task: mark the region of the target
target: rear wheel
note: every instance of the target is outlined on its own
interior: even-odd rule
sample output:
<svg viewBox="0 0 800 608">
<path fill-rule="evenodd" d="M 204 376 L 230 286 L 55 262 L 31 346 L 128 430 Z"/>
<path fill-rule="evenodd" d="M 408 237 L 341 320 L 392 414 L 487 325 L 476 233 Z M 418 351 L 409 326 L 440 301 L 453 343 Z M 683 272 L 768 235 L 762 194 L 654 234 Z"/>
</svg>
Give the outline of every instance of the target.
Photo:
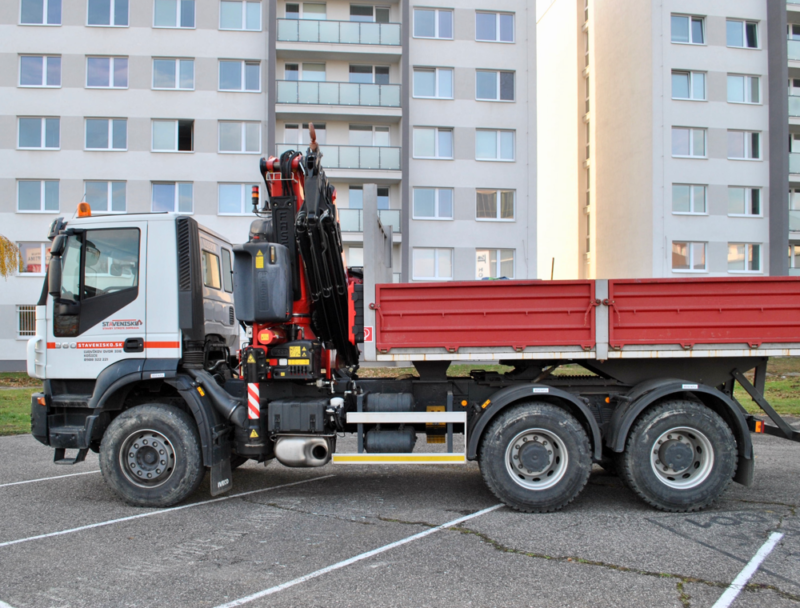
<svg viewBox="0 0 800 608">
<path fill-rule="evenodd" d="M 546 512 L 558 510 L 573 500 L 585 486 L 591 471 L 591 453 L 587 435 L 580 423 L 568 412 L 552 404 L 533 402 L 516 406 L 500 414 L 487 429 L 482 440 L 479 462 L 484 479 L 491 491 L 508 506 L 524 512 Z"/>
<path fill-rule="evenodd" d="M 619 460 L 620 474 L 628 486 L 647 503 L 661 510 L 677 512 L 695 511 L 709 506 L 724 492 L 736 471 L 737 461 L 736 441 L 729 427 L 718 414 L 701 404 L 683 400 L 664 403 L 648 411 L 635 425 L 628 438 L 625 451 Z"/>
<path fill-rule="evenodd" d="M 200 442 L 194 421 L 189 415 L 176 407 L 162 404 L 139 405 L 124 412 L 112 421 L 105 433 L 100 448 L 100 466 L 103 476 L 110 487 L 128 503 L 135 506 L 154 507 L 166 507 L 181 501 L 194 491 L 202 481 L 205 471 L 202 461 Z"/>
</svg>

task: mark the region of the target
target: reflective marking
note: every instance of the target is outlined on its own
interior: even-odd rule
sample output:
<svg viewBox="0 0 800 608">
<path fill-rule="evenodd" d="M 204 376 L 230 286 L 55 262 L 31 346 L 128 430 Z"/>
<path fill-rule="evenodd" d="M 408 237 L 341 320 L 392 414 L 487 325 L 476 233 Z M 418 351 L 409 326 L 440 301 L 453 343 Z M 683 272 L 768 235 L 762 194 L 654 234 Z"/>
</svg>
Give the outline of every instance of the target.
<svg viewBox="0 0 800 608">
<path fill-rule="evenodd" d="M 755 572 L 778 543 L 783 537 L 784 533 L 773 532 L 768 539 L 738 575 L 712 608 L 728 608 L 746 585 Z"/>
<path fill-rule="evenodd" d="M 252 420 L 260 418 L 260 406 L 259 387 L 258 383 L 248 383 L 248 418 Z"/>
<path fill-rule="evenodd" d="M 333 477 L 333 474 L 267 488 L 240 493 L 200 502 L 186 505 L 153 511 L 137 515 L 120 518 L 60 531 L 24 538 L 0 543 L 0 548 L 36 540 L 58 536 L 138 519 L 160 514 L 173 512 L 194 507 L 215 503 L 253 494 L 267 491 L 289 487 Z"/>
<path fill-rule="evenodd" d="M 434 453 L 430 454 L 402 454 L 398 455 L 388 454 L 333 454 L 333 463 L 416 463 L 420 464 L 431 463 L 462 463 L 466 462 L 466 456 L 463 454 L 445 454 Z"/>
<path fill-rule="evenodd" d="M 504 504 L 499 504 L 460 518 L 400 540 L 361 554 L 290 581 L 233 601 L 218 606 L 215 608 L 231 608 L 242 605 L 297 585 L 371 557 L 403 545 L 425 537 L 440 530 L 454 526 L 471 519 L 501 508 Z"/>
<path fill-rule="evenodd" d="M 15 482 L 0 484 L 0 488 L 31 483 L 52 480 L 69 477 L 83 475 L 93 474 L 100 473 L 99 469 L 94 471 L 90 471 L 63 475 L 37 479 Z"/>
</svg>

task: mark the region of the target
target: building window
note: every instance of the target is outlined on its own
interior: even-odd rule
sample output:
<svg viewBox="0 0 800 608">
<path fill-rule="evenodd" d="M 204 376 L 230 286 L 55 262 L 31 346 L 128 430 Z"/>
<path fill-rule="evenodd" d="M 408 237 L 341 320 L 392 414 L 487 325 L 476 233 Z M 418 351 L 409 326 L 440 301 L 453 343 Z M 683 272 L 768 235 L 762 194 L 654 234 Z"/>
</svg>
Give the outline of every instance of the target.
<svg viewBox="0 0 800 608">
<path fill-rule="evenodd" d="M 706 271 L 706 250 L 707 244 L 702 242 L 672 242 L 672 270 L 680 272 L 702 272 Z"/>
<path fill-rule="evenodd" d="M 237 91 L 260 92 L 260 62 L 251 61 L 241 61 L 221 60 L 219 63 L 219 90 L 224 91 Z"/>
<path fill-rule="evenodd" d="M 363 209 L 363 186 L 357 185 L 348 185 L 349 197 L 348 209 Z M 388 187 L 377 187 L 377 210 L 386 210 L 390 208 L 389 189 Z"/>
<path fill-rule="evenodd" d="M 413 219 L 424 220 L 453 220 L 453 189 L 449 188 L 413 188 Z"/>
<path fill-rule="evenodd" d="M 155 0 L 154 11 L 154 27 L 161 28 L 195 28 L 195 0 Z"/>
<path fill-rule="evenodd" d="M 128 59 L 123 57 L 87 57 L 87 77 L 86 86 L 89 88 L 128 88 Z"/>
<path fill-rule="evenodd" d="M 127 149 L 127 119 L 102 119 L 86 118 L 86 129 L 85 146 L 87 150 L 110 150 L 123 151 Z"/>
<path fill-rule="evenodd" d="M 19 86 L 24 87 L 52 87 L 56 88 L 61 86 L 61 56 L 22 55 L 20 58 L 20 69 Z"/>
<path fill-rule="evenodd" d="M 413 131 L 414 158 L 453 159 L 453 129 L 415 127 Z"/>
<path fill-rule="evenodd" d="M 729 159 L 746 160 L 760 160 L 760 132 L 737 131 L 729 130 L 727 134 L 728 138 L 727 150 Z"/>
<path fill-rule="evenodd" d="M 62 0 L 21 0 L 20 5 L 20 24 L 27 25 L 61 25 L 61 18 Z"/>
<path fill-rule="evenodd" d="M 194 120 L 152 120 L 152 151 L 163 151 L 172 152 L 181 151 L 186 152 L 193 151 L 193 132 Z"/>
<path fill-rule="evenodd" d="M 672 189 L 672 211 L 676 214 L 707 214 L 707 188 L 705 185 L 683 184 L 673 184 Z"/>
<path fill-rule="evenodd" d="M 60 118 L 30 117 L 18 118 L 18 147 L 21 149 L 29 149 L 56 150 L 60 148 Z"/>
<path fill-rule="evenodd" d="M 695 100 L 706 100 L 705 73 L 701 72 L 672 71 L 672 99 Z"/>
<path fill-rule="evenodd" d="M 17 183 L 18 196 L 17 201 L 17 210 L 20 212 L 44 212 L 46 213 L 59 211 L 59 182 L 47 180 L 19 180 Z"/>
<path fill-rule="evenodd" d="M 672 127 L 672 157 L 685 157 L 706 158 L 706 129 L 700 128 Z"/>
<path fill-rule="evenodd" d="M 514 263 L 514 256 L 515 250 L 511 249 L 476 249 L 476 279 L 493 278 L 500 278 L 513 279 L 515 270 Z"/>
<path fill-rule="evenodd" d="M 246 184 L 239 183 L 235 184 L 218 184 L 218 215 L 248 215 L 252 212 L 251 197 L 252 187 L 256 184 Z"/>
<path fill-rule="evenodd" d="M 153 89 L 188 90 L 194 90 L 194 59 L 171 59 L 153 59 Z"/>
<path fill-rule="evenodd" d="M 167 182 L 154 182 L 152 185 L 152 212 L 174 212 L 191 214 L 193 211 L 193 183 Z"/>
<path fill-rule="evenodd" d="M 256 122 L 237 122 L 219 121 L 219 147 L 218 151 L 221 153 L 260 153 L 260 123 Z"/>
<path fill-rule="evenodd" d="M 389 84 L 389 66 L 355 65 L 351 64 L 349 67 L 349 82 L 363 84 Z"/>
<path fill-rule="evenodd" d="M 482 189 L 476 189 L 476 219 L 480 221 L 513 221 L 515 218 L 515 190 Z"/>
<path fill-rule="evenodd" d="M 300 64 L 288 63 L 284 63 L 284 80 L 291 81 L 304 81 L 325 82 L 326 78 L 325 63 L 304 63 Z"/>
<path fill-rule="evenodd" d="M 739 48 L 758 48 L 757 31 L 757 23 L 755 22 L 736 20 L 727 20 L 726 26 L 727 38 L 727 46 Z"/>
<path fill-rule="evenodd" d="M 476 129 L 476 160 L 513 161 L 515 156 L 515 132 L 508 130 L 488 130 Z"/>
<path fill-rule="evenodd" d="M 414 13 L 413 36 L 419 38 L 453 39 L 453 11 L 440 9 L 422 9 L 415 8 Z"/>
<path fill-rule="evenodd" d="M 36 329 L 35 325 L 36 317 L 35 313 L 36 305 L 16 305 L 17 327 L 17 338 L 28 338 L 36 335 Z"/>
<path fill-rule="evenodd" d="M 701 17 L 681 15 L 671 15 L 671 40 L 673 43 L 696 44 L 704 44 L 704 19 Z"/>
<path fill-rule="evenodd" d="M 412 278 L 415 280 L 451 280 L 453 277 L 453 250 L 442 248 L 413 248 L 412 253 Z"/>
<path fill-rule="evenodd" d="M 761 272 L 761 267 L 760 244 L 738 243 L 728 243 L 728 272 L 754 273 Z"/>
<path fill-rule="evenodd" d="M 85 200 L 90 206 L 93 212 L 126 213 L 126 182 L 122 181 L 86 181 L 84 185 L 85 187 Z"/>
<path fill-rule="evenodd" d="M 45 273 L 50 260 L 50 243 L 26 243 L 22 242 L 17 244 L 20 250 L 21 256 L 21 261 L 19 271 L 20 274 L 29 274 L 42 275 Z"/>
<path fill-rule="evenodd" d="M 288 144 L 305 145 L 310 143 L 309 127 L 308 123 L 302 123 L 302 131 L 299 124 L 284 124 L 284 143 Z M 326 142 L 326 123 L 314 123 L 318 143 L 323 146 Z"/>
<path fill-rule="evenodd" d="M 727 101 L 733 103 L 745 103 L 756 104 L 760 103 L 760 89 L 759 76 L 733 75 L 727 75 Z"/>
<path fill-rule="evenodd" d="M 414 68 L 413 80 L 414 92 L 414 97 L 423 98 L 453 99 L 453 68 Z"/>
<path fill-rule="evenodd" d="M 791 241 L 788 248 L 790 276 L 798 276 L 800 273 L 800 244 Z"/>
<path fill-rule="evenodd" d="M 285 6 L 285 19 L 322 20 L 326 19 L 326 4 L 314 3 L 287 3 Z M 351 21 L 355 21 L 360 19 L 353 19 L 351 7 Z M 302 14 L 301 12 L 302 5 Z"/>
<path fill-rule="evenodd" d="M 221 0 L 220 5 L 220 29 L 225 30 L 240 30 L 261 31 L 262 27 L 261 21 L 261 2 Z"/>
<path fill-rule="evenodd" d="M 728 187 L 728 215 L 739 216 L 761 216 L 761 188 L 737 187 Z"/>
<path fill-rule="evenodd" d="M 476 70 L 476 99 L 480 100 L 503 101 L 514 101 L 515 97 L 515 76 L 514 72 Z"/>
<path fill-rule="evenodd" d="M 105 26 L 126 27 L 129 23 L 128 12 L 129 14 L 129 0 L 88 0 L 88 8 L 87 25 L 92 26 Z"/>
<path fill-rule="evenodd" d="M 476 12 L 476 41 L 482 41 L 503 42 L 514 43 L 514 15 L 509 13 Z"/>
</svg>

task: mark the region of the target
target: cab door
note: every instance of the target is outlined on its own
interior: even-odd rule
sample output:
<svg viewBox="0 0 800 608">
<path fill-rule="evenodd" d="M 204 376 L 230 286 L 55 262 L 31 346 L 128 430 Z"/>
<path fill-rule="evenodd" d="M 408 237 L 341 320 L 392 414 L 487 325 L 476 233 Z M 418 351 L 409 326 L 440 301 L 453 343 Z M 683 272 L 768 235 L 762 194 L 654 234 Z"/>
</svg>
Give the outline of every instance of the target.
<svg viewBox="0 0 800 608">
<path fill-rule="evenodd" d="M 106 367 L 122 360 L 145 358 L 146 305 L 146 266 L 143 261 L 147 238 L 147 222 L 131 222 L 122 227 L 98 227 L 68 230 L 66 247 L 61 257 L 62 276 L 60 297 L 48 299 L 47 378 L 95 379 Z"/>
</svg>

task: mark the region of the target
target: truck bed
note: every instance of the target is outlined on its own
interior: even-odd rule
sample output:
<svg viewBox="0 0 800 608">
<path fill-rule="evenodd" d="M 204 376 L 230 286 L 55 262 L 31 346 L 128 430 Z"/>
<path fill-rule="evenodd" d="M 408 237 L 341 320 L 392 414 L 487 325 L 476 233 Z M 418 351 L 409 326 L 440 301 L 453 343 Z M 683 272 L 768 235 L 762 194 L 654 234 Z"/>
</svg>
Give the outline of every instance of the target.
<svg viewBox="0 0 800 608">
<path fill-rule="evenodd" d="M 483 281 L 376 285 L 375 312 L 377 361 L 490 360 L 536 359 L 546 360 L 778 356 L 800 356 L 800 277 L 725 277 L 717 278 L 593 280 L 579 281 Z"/>
</svg>

